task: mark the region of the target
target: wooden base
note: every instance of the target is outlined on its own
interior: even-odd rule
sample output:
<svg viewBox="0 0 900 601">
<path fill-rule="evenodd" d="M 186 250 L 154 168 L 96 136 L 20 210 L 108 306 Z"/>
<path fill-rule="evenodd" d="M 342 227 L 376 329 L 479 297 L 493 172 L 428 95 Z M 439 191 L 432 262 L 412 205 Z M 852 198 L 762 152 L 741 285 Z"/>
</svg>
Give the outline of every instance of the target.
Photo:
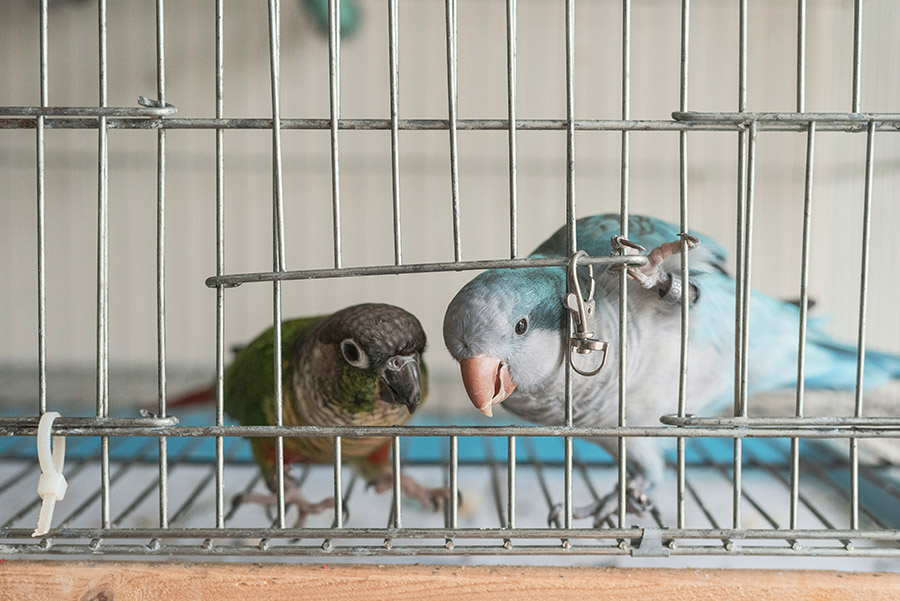
<svg viewBox="0 0 900 601">
<path fill-rule="evenodd" d="M 636 599 L 654 601 L 745 599 L 783 601 L 880 598 L 889 599 L 900 598 L 900 574 L 818 571 L 655 569 L 395 565 L 120 562 L 93 561 L 87 562 L 26 561 L 8 559 L 0 563 L 0 599 L 34 600 L 117 601 L 156 599 L 232 601 L 285 601 L 289 599 L 336 599 L 342 601 L 405 599 L 446 601 L 453 596 L 464 600 L 533 599 L 548 601 L 559 599 Z"/>
</svg>

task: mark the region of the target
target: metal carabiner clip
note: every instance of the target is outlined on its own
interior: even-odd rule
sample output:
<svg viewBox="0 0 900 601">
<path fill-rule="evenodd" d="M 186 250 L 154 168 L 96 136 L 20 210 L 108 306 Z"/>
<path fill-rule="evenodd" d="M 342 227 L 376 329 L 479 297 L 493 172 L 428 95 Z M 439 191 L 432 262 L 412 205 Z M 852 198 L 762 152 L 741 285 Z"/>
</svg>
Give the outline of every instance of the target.
<svg viewBox="0 0 900 601">
<path fill-rule="evenodd" d="M 580 375 L 588 377 L 596 375 L 605 365 L 608 348 L 608 343 L 595 338 L 594 325 L 595 303 L 594 299 L 595 283 L 593 276 L 593 266 L 588 264 L 590 286 L 587 301 L 583 296 L 577 274 L 577 264 L 579 259 L 588 256 L 585 251 L 579 250 L 572 257 L 569 263 L 568 277 L 571 287 L 574 291 L 566 294 L 563 303 L 568 310 L 573 313 L 574 331 L 570 337 L 568 346 L 567 359 L 573 370 Z M 575 353 L 582 354 L 588 354 L 599 351 L 603 353 L 599 366 L 590 371 L 585 371 L 576 366 L 574 360 Z"/>
</svg>

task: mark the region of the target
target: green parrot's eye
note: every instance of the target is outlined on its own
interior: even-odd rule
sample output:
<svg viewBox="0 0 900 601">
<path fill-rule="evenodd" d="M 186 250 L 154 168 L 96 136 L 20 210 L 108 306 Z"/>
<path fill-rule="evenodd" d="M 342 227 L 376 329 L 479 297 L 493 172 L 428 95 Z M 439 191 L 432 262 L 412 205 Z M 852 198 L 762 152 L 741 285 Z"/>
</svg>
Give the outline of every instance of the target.
<svg viewBox="0 0 900 601">
<path fill-rule="evenodd" d="M 523 335 L 527 331 L 528 327 L 528 323 L 526 318 L 522 318 L 516 323 L 515 327 L 515 331 L 517 335 Z"/>
<path fill-rule="evenodd" d="M 341 351 L 345 359 L 350 365 L 364 369 L 368 367 L 369 360 L 366 354 L 353 339 L 346 339 L 341 342 Z"/>
</svg>

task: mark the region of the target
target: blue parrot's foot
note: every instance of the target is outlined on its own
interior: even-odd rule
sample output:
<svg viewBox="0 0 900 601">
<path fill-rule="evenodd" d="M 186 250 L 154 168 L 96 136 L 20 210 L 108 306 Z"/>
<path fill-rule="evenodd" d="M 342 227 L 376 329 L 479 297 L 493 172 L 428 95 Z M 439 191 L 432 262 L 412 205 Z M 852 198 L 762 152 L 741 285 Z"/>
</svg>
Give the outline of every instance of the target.
<svg viewBox="0 0 900 601">
<path fill-rule="evenodd" d="M 308 516 L 318 514 L 334 508 L 334 498 L 330 497 L 314 503 L 307 501 L 301 494 L 298 487 L 286 480 L 285 485 L 284 503 L 286 512 L 292 506 L 296 506 L 298 514 L 292 528 L 302 528 Z M 276 508 L 278 503 L 277 495 L 273 493 L 259 493 L 250 492 L 237 495 L 232 499 L 232 504 L 236 506 L 245 503 L 252 503 L 261 505 L 267 508 L 270 512 Z M 345 508 L 345 519 L 349 516 Z M 274 515 L 269 517 L 274 519 Z"/>
<path fill-rule="evenodd" d="M 646 265 L 640 266 L 630 266 L 626 268 L 627 276 L 639 283 L 646 289 L 657 288 L 660 298 L 672 302 L 679 302 L 683 293 L 683 284 L 679 276 L 670 273 L 660 268 L 661 263 L 670 257 L 681 252 L 682 246 L 682 240 L 677 240 L 665 243 L 653 249 L 647 254 L 648 261 Z M 612 236 L 611 245 L 614 251 L 627 255 L 635 255 L 646 249 L 637 244 L 630 241 L 620 235 Z M 688 250 L 692 250 L 700 246 L 700 239 L 686 232 L 679 235 L 687 244 Z M 696 286 L 690 285 L 691 302 L 696 301 L 698 294 Z M 615 265 L 609 269 L 616 269 Z"/>
<path fill-rule="evenodd" d="M 575 520 L 589 517 L 594 517 L 593 528 L 599 528 L 609 521 L 618 508 L 618 491 L 614 490 L 608 494 L 585 506 L 573 508 L 572 516 Z M 644 483 L 639 477 L 626 482 L 626 511 L 640 517 L 653 508 L 653 504 L 647 494 L 643 492 Z M 559 503 L 552 506 L 548 519 L 548 525 L 559 527 L 563 504 Z"/>
<path fill-rule="evenodd" d="M 401 491 L 403 495 L 417 501 L 424 507 L 436 511 L 446 504 L 452 495 L 449 487 L 441 487 L 431 488 L 423 486 L 410 476 L 401 473 Z M 389 471 L 384 473 L 377 479 L 370 482 L 369 486 L 374 487 L 377 493 L 383 493 L 393 488 L 393 473 Z M 458 504 L 462 506 L 462 494 L 458 492 Z"/>
</svg>

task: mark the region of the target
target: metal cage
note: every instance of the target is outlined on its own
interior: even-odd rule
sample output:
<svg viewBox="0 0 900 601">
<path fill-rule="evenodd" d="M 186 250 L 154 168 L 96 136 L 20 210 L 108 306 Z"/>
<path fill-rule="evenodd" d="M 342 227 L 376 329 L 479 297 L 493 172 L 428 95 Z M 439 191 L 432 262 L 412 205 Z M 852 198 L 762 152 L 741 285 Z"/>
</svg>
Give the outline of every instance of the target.
<svg viewBox="0 0 900 601">
<path fill-rule="evenodd" d="M 805 111 L 807 1 L 797 2 L 796 109 L 792 112 L 752 112 L 747 104 L 748 0 L 735 1 L 740 27 L 738 103 L 735 112 L 691 112 L 688 97 L 691 0 L 681 0 L 680 101 L 670 120 L 633 120 L 630 113 L 631 0 L 622 1 L 620 119 L 576 119 L 574 110 L 575 0 L 565 2 L 566 119 L 522 119 L 517 114 L 517 1 L 506 0 L 507 117 L 460 119 L 457 101 L 457 0 L 445 0 L 447 119 L 401 119 L 398 109 L 398 0 L 387 0 L 390 77 L 390 118 L 341 118 L 341 1 L 329 0 L 329 119 L 283 115 L 280 103 L 281 2 L 268 0 L 271 114 L 261 118 L 224 117 L 224 1 L 215 0 L 216 117 L 195 117 L 177 112 L 178 99 L 167 96 L 164 0 L 156 0 L 157 98 L 141 98 L 136 108 L 107 105 L 107 1 L 99 0 L 99 99 L 94 107 L 51 107 L 48 96 L 48 0 L 40 0 L 40 106 L 0 106 L 0 129 L 34 129 L 37 178 L 38 388 L 34 406 L 0 418 L 0 460 L 9 468 L 0 484 L 0 496 L 15 489 L 25 475 L 35 473 L 34 441 L 39 417 L 55 405 L 46 392 L 45 130 L 84 129 L 97 131 L 96 417 L 59 417 L 53 435 L 70 437 L 68 474 L 99 472 L 99 484 L 76 505 L 63 506 L 49 534 L 32 540 L 30 523 L 40 499 L 7 499 L 0 513 L 0 555 L 267 556 L 271 555 L 338 556 L 588 555 L 669 557 L 678 555 L 900 557 L 900 529 L 860 501 L 860 487 L 875 488 L 899 508 L 900 492 L 891 463 L 860 460 L 859 439 L 897 439 L 899 418 L 866 416 L 863 403 L 869 237 L 876 137 L 900 131 L 900 114 L 866 113 L 861 105 L 862 0 L 854 1 L 852 102 L 845 113 Z M 619 370 L 618 424 L 614 427 L 573 427 L 572 387 L 566 389 L 566 423 L 550 426 L 283 427 L 280 368 L 273 383 L 279 422 L 273 427 L 226 426 L 223 410 L 223 374 L 226 363 L 225 299 L 230 287 L 271 285 L 272 317 L 280 341 L 283 281 L 568 264 L 568 259 L 530 259 L 520 255 L 517 225 L 517 135 L 530 130 L 565 132 L 567 192 L 565 202 L 570 257 L 579 249 L 575 233 L 576 130 L 621 132 L 620 210 L 623 233 L 628 233 L 631 131 L 677 132 L 680 146 L 680 229 L 689 232 L 688 148 L 692 131 L 733 132 L 737 141 L 739 184 L 736 196 L 739 299 L 735 320 L 735 408 L 731 418 L 690 415 L 690 398 L 686 398 L 688 295 L 682 297 L 681 362 L 678 411 L 655 426 L 632 426 L 627 423 L 625 273 L 620 279 L 620 363 L 606 368 Z M 772 130 L 806 136 L 805 180 L 798 373 L 803 374 L 807 316 L 812 185 L 817 137 L 822 132 L 866 137 L 862 263 L 859 273 L 858 380 L 852 416 L 805 417 L 803 378 L 796 391 L 793 417 L 750 417 L 747 407 L 748 320 L 758 137 Z M 205 281 L 216 293 L 216 421 L 185 426 L 167 409 L 166 308 L 167 133 L 175 128 L 216 131 L 216 273 Z M 109 390 L 109 142 L 110 132 L 138 129 L 157 131 L 157 246 L 158 408 L 155 415 L 113 416 Z M 278 436 L 277 457 L 283 458 L 282 436 L 332 436 L 337 458 L 333 467 L 305 467 L 300 479 L 317 478 L 335 493 L 335 511 L 322 526 L 286 527 L 283 466 L 278 462 L 278 511 L 261 525 L 235 527 L 225 487 L 250 489 L 260 481 L 247 457 L 240 455 L 241 437 Z M 382 266 L 347 266 L 342 259 L 340 141 L 343 130 L 390 131 L 394 262 Z M 285 268 L 282 133 L 290 128 L 330 132 L 333 223 L 333 268 L 290 271 Z M 233 130 L 271 131 L 273 175 L 272 270 L 231 274 L 225 267 L 225 137 Z M 449 137 L 454 259 L 446 262 L 404 263 L 401 227 L 399 139 L 401 131 L 442 131 Z M 462 250 L 457 138 L 463 130 L 490 130 L 508 133 L 509 259 L 465 258 Z M 381 525 L 361 526 L 345 523 L 345 506 L 358 494 L 355 477 L 346 486 L 340 456 L 342 437 L 363 434 L 391 437 L 395 487 Z M 631 437 L 672 438 L 669 469 L 675 476 L 671 499 L 634 528 L 625 512 L 626 455 Z M 466 526 L 455 494 L 441 517 L 401 513 L 400 470 L 436 472 L 454 492 L 465 491 L 465 475 L 482 479 L 493 507 L 481 524 Z M 573 488 L 598 497 L 592 482 L 599 475 L 619 482 L 619 513 L 599 529 L 573 525 Z M 523 527 L 516 514 L 523 502 L 560 506 L 551 524 Z M 789 498 L 786 516 L 746 484 L 749 477 L 778 482 Z M 847 511 L 836 519 L 800 488 L 807 478 L 843 504 Z M 577 437 L 617 437 L 619 454 L 611 460 L 576 441 Z M 128 522 L 136 507 L 158 498 L 157 524 Z M 584 259 L 594 265 L 640 264 L 644 258 L 625 255 Z M 190 481 L 189 494 L 175 502 L 169 490 L 174 477 Z M 71 526 L 99 501 L 99 517 L 93 527 Z M 138 451 L 117 452 L 120 439 L 142 438 Z M 715 460 L 711 447 L 729 447 L 730 461 Z M 681 276 L 687 279 L 689 255 L 682 252 Z M 202 518 L 185 520 L 198 505 L 204 507 Z M 523 500 L 523 483 L 538 493 Z M 276 343 L 275 366 L 282 364 L 280 345 Z M 533 443 L 547 438 L 551 453 Z M 801 457 L 801 442 L 816 455 Z"/>
</svg>

